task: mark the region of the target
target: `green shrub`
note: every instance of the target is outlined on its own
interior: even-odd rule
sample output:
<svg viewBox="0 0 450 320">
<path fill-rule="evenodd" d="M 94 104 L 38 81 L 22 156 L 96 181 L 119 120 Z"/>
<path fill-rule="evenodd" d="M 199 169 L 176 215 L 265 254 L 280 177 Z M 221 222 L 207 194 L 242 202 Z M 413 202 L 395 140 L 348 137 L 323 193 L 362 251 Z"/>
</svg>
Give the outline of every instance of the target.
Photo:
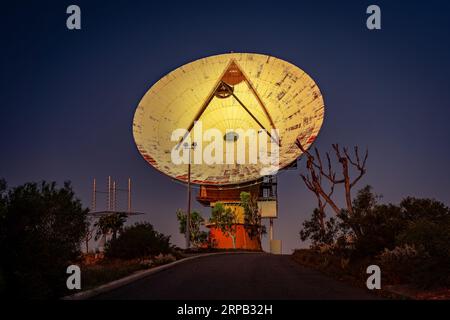
<svg viewBox="0 0 450 320">
<path fill-rule="evenodd" d="M 80 201 L 76 199 L 73 191 L 69 183 L 65 183 L 63 188 L 57 188 L 55 183 L 28 183 L 10 190 L 6 194 L 3 182 L 0 188 L 0 250 L 2 254 L 0 261 L 3 278 L 4 293 L 10 298 L 34 299 L 51 298 L 57 298 L 67 293 L 66 281 L 67 277 L 66 270 L 68 266 L 76 262 L 80 255 L 80 243 L 85 233 L 87 209 L 83 209 Z"/>
<path fill-rule="evenodd" d="M 397 240 L 400 245 L 409 245 L 419 249 L 420 252 L 424 253 L 425 258 L 420 260 L 415 269 L 410 272 L 411 276 L 410 280 L 422 287 L 428 287 L 436 285 L 450 285 L 450 224 L 443 219 L 438 223 L 431 221 L 429 219 L 422 219 L 410 223 L 406 229 L 399 235 Z M 409 267 L 405 262 L 405 268 Z"/>
<path fill-rule="evenodd" d="M 302 241 L 309 239 L 311 240 L 312 246 L 314 248 L 318 248 L 324 246 L 328 246 L 332 245 L 336 242 L 338 238 L 342 236 L 344 232 L 340 229 L 339 222 L 335 217 L 331 217 L 327 219 L 323 216 L 324 222 L 322 227 L 321 220 L 321 213 L 318 209 L 314 209 L 312 216 L 310 220 L 306 220 L 302 223 L 302 227 L 299 233 Z"/>
<path fill-rule="evenodd" d="M 342 210 L 331 225 L 321 225 L 319 211 L 315 210 L 311 219 L 304 222 L 300 235 L 302 240 L 311 239 L 312 248 L 332 248 L 326 252 L 331 255 L 345 259 L 351 258 L 348 264 L 353 266 L 362 261 L 368 261 L 379 259 L 386 281 L 398 283 L 412 283 L 422 287 L 450 285 L 450 210 L 442 203 L 433 199 L 421 199 L 408 197 L 401 201 L 399 205 L 389 204 L 377 204 L 379 197 L 372 193 L 372 189 L 368 186 L 360 190 L 353 201 L 353 210 L 351 214 L 346 210 Z M 346 260 L 342 260 L 341 265 L 347 265 Z M 320 265 L 326 265 L 326 261 L 322 261 Z"/>
<path fill-rule="evenodd" d="M 337 217 L 343 222 L 339 225 L 341 228 L 346 227 L 349 232 L 348 238 L 351 239 L 351 246 L 353 250 L 352 256 L 361 258 L 374 256 L 385 249 L 393 249 L 396 245 L 395 240 L 397 235 L 405 226 L 405 222 L 402 216 L 402 212 L 400 207 L 390 204 L 378 204 L 379 196 L 373 193 L 371 186 L 367 186 L 358 191 L 357 195 L 353 201 L 353 213 L 351 214 L 344 209 Z"/>
<path fill-rule="evenodd" d="M 418 249 L 414 246 L 406 245 L 398 246 L 392 249 L 385 249 L 382 253 L 377 256 L 383 275 L 384 281 L 391 284 L 395 284 L 407 282 L 411 282 L 413 276 L 424 261 L 428 258 L 428 254 L 422 249 Z"/>
<path fill-rule="evenodd" d="M 190 215 L 190 237 L 191 245 L 196 248 L 202 247 L 203 245 L 207 244 L 208 232 L 201 230 L 202 225 L 204 225 L 205 220 L 198 211 L 192 211 Z M 179 230 L 181 234 L 185 235 L 186 233 L 187 219 L 187 215 L 180 208 L 176 213 L 177 219 L 179 223 Z"/>
<path fill-rule="evenodd" d="M 450 260 L 450 223 L 443 221 L 436 223 L 429 220 L 421 219 L 420 220 L 409 223 L 407 227 L 397 238 L 398 244 L 407 244 L 414 245 L 417 247 L 422 247 L 433 257 L 445 260 Z"/>
<path fill-rule="evenodd" d="M 109 258 L 130 259 L 138 258 L 168 253 L 171 251 L 170 236 L 166 236 L 154 230 L 153 226 L 149 223 L 136 223 L 135 225 L 124 228 L 119 237 L 108 242 L 105 248 L 105 256 Z"/>
</svg>

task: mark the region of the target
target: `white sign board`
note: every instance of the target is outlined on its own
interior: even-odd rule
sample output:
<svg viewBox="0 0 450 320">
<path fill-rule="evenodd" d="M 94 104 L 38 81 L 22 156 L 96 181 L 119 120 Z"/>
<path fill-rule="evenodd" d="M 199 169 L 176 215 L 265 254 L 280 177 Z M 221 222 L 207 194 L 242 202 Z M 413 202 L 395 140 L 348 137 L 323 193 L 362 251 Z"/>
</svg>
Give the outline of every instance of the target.
<svg viewBox="0 0 450 320">
<path fill-rule="evenodd" d="M 275 201 L 258 201 L 258 209 L 260 214 L 262 218 L 277 218 L 277 202 Z"/>
</svg>

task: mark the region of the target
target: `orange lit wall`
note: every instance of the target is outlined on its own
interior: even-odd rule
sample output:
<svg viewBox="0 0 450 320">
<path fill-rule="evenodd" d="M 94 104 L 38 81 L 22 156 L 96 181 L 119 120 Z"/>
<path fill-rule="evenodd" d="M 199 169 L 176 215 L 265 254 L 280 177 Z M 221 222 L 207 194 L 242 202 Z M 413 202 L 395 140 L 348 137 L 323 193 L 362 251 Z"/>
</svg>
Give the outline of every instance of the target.
<svg viewBox="0 0 450 320">
<path fill-rule="evenodd" d="M 248 233 L 245 226 L 239 223 L 236 227 L 236 249 L 261 250 L 261 244 L 257 236 L 251 238 Z M 210 229 L 209 236 L 209 240 L 211 247 L 215 248 L 228 249 L 233 249 L 233 241 L 231 237 L 225 234 L 219 229 L 213 225 L 209 225 L 208 228 Z"/>
</svg>

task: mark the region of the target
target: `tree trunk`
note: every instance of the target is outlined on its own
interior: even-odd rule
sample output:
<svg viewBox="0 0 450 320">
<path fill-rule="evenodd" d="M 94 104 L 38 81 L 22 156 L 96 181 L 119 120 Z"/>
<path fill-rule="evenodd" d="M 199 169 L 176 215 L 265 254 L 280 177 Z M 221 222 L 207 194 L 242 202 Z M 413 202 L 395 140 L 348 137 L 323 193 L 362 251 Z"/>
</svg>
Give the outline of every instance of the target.
<svg viewBox="0 0 450 320">
<path fill-rule="evenodd" d="M 344 180 L 345 190 L 345 195 L 346 199 L 347 209 L 350 215 L 354 214 L 353 213 L 352 201 L 351 196 L 351 189 L 349 173 L 348 164 L 348 160 L 345 158 L 341 158 L 340 162 L 341 161 L 343 169 Z"/>
<path fill-rule="evenodd" d="M 233 249 L 236 249 L 236 236 L 234 235 L 230 232 L 229 235 L 232 239 Z"/>
<path fill-rule="evenodd" d="M 340 212 L 340 210 L 331 198 L 321 189 L 319 191 L 320 194 L 327 202 L 332 208 L 335 212 L 337 214 L 341 213 Z"/>
</svg>

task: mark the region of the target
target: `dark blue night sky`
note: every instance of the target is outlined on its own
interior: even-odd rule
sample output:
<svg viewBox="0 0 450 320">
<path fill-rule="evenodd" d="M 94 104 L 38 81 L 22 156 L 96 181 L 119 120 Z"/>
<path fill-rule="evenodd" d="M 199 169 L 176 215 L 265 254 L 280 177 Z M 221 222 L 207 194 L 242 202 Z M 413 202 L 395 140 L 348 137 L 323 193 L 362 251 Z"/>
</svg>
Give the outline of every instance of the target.
<svg viewBox="0 0 450 320">
<path fill-rule="evenodd" d="M 176 208 L 185 208 L 185 187 L 160 174 L 145 162 L 135 147 L 131 127 L 135 109 L 142 96 L 158 79 L 178 66 L 205 56 L 233 51 L 269 54 L 291 62 L 303 69 L 318 83 L 325 100 L 325 121 L 315 145 L 321 150 L 331 149 L 331 143 L 369 148 L 368 173 L 359 185 L 370 184 L 388 202 L 399 202 L 404 196 L 433 197 L 450 205 L 450 150 L 448 140 L 450 132 L 450 100 L 449 85 L 450 63 L 450 3 L 446 1 L 357 1 L 291 1 L 210 1 L 154 2 L 114 1 L 60 1 L 53 3 L 31 2 L 1 7 L 1 38 L 0 177 L 5 177 L 11 187 L 28 181 L 55 180 L 60 184 L 65 180 L 71 180 L 78 195 L 87 207 L 90 203 L 91 179 L 96 176 L 101 184 L 111 174 L 124 188 L 129 175 L 134 181 L 134 209 L 149 213 L 143 218 L 151 221 L 157 229 L 171 235 L 176 244 L 183 245 L 175 217 Z M 284 253 L 303 245 L 297 237 L 301 222 L 311 214 L 316 199 L 305 188 L 297 170 L 282 172 L 279 177 L 279 219 L 275 223 L 275 238 L 283 239 Z M 370 31 L 365 27 L 366 7 L 377 3 L 382 9 L 382 30 Z M 66 7 L 71 4 L 80 5 L 82 12 L 82 31 L 69 31 L 66 27 Z"/>
</svg>

